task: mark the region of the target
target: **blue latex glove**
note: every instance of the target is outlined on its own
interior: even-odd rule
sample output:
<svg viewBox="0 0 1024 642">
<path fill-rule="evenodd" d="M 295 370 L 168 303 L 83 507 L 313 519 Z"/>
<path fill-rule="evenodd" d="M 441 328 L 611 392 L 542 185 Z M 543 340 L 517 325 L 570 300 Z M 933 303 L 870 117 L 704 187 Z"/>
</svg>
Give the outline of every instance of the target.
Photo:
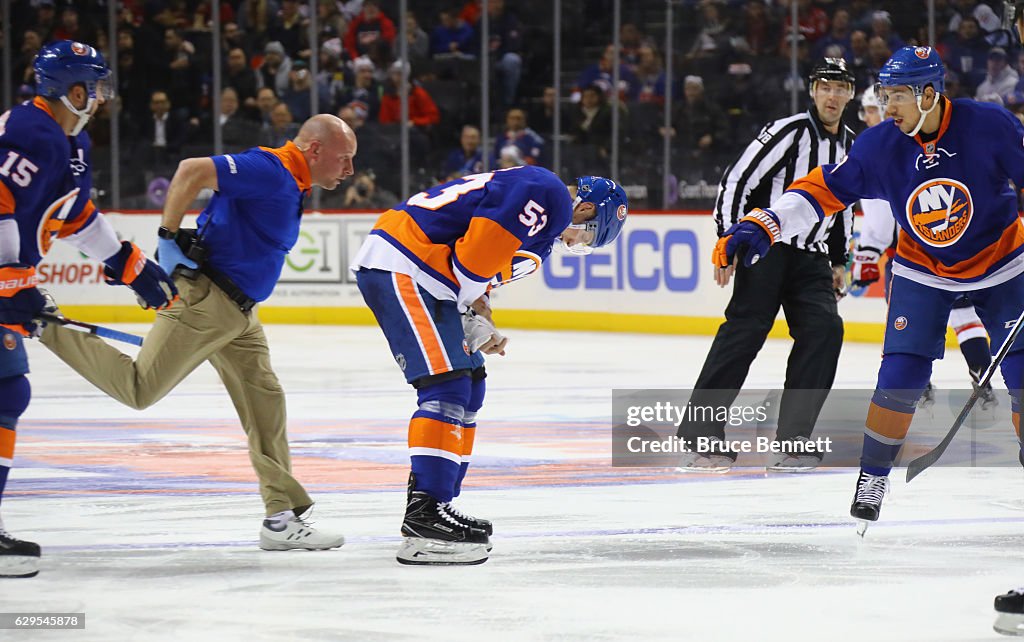
<svg viewBox="0 0 1024 642">
<path fill-rule="evenodd" d="M 172 274 L 175 268 L 180 265 L 190 269 L 196 269 L 198 266 L 196 262 L 186 257 L 183 253 L 175 240 L 171 239 L 160 238 L 158 241 L 157 256 L 158 262 L 160 266 L 168 275 Z"/>
<path fill-rule="evenodd" d="M 755 209 L 726 231 L 716 244 L 713 254 L 713 261 L 718 268 L 725 268 L 731 265 L 738 251 L 745 248 L 744 265 L 749 268 L 768 252 L 772 244 L 781 240 L 781 231 L 777 216 L 769 210 Z"/>
</svg>

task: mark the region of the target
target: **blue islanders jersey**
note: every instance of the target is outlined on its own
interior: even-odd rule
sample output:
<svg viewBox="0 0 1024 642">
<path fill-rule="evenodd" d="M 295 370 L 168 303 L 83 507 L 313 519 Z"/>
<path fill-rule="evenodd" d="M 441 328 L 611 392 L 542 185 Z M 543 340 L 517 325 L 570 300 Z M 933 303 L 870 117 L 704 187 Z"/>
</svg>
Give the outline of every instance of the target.
<svg viewBox="0 0 1024 642">
<path fill-rule="evenodd" d="M 213 157 L 218 179 L 218 190 L 200 216 L 197 223 L 205 246 L 209 251 L 209 262 L 217 270 L 226 275 L 250 297 L 259 303 L 270 296 L 281 274 L 286 256 L 298 239 L 303 199 L 311 186 L 310 170 L 302 152 L 290 141 L 280 148 L 252 148 L 241 153 Z"/>
<path fill-rule="evenodd" d="M 90 147 L 88 135 L 84 132 L 69 138 L 55 119 L 45 100 L 37 99 L 14 107 L 0 117 L 0 258 L 0 262 L 18 262 L 34 266 L 44 257 L 57 237 L 63 238 L 81 231 L 95 220 L 98 214 L 89 197 L 91 186 L 91 173 L 88 168 Z M 17 237 L 17 247 L 11 242 Z"/>
<path fill-rule="evenodd" d="M 783 237 L 792 236 L 862 197 L 887 200 L 899 227 L 893 273 L 931 287 L 957 291 L 974 290 L 1003 283 L 1024 271 L 1024 228 L 1018 216 L 1015 189 L 1024 188 L 1024 125 L 1000 106 L 963 99 L 951 101 L 943 97 L 943 115 L 937 137 L 929 142 L 904 135 L 890 119 L 860 134 L 843 163 L 822 166 L 796 182 L 770 208 L 780 217 Z"/>
<path fill-rule="evenodd" d="M 353 272 L 362 267 L 409 275 L 436 299 L 457 301 L 461 307 L 468 306 L 491 287 L 517 279 L 536 271 L 550 254 L 553 243 L 572 221 L 572 205 L 567 186 L 551 171 L 537 166 L 523 166 L 466 176 L 418 193 L 382 215 L 351 263 Z"/>
</svg>

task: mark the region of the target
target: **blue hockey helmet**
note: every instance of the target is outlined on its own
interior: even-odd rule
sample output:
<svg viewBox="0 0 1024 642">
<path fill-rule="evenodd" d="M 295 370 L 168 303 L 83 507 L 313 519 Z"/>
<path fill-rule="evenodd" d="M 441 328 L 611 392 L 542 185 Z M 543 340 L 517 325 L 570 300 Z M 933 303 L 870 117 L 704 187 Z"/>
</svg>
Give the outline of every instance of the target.
<svg viewBox="0 0 1024 642">
<path fill-rule="evenodd" d="M 881 87 L 904 86 L 910 86 L 916 95 L 921 95 L 927 85 L 931 84 L 937 93 L 943 93 L 944 87 L 945 67 L 938 53 L 933 47 L 921 46 L 906 46 L 895 52 L 879 71 L 878 78 L 878 83 Z"/>
<path fill-rule="evenodd" d="M 102 55 L 94 47 L 70 40 L 64 40 L 48 44 L 40 50 L 34 62 L 34 70 L 37 84 L 36 91 L 39 96 L 60 101 L 73 113 L 79 117 L 79 122 L 72 134 L 76 136 L 91 116 L 96 99 L 109 100 L 113 98 L 114 93 L 110 78 L 111 73 Z M 88 95 L 87 105 L 81 109 L 75 108 L 66 96 L 75 85 L 83 85 Z"/>
<path fill-rule="evenodd" d="M 608 245 L 616 239 L 624 224 L 628 214 L 628 200 L 623 188 L 610 179 L 594 176 L 578 177 L 576 183 L 577 191 L 573 206 L 573 210 L 581 203 L 591 203 L 595 205 L 596 216 L 586 222 L 569 226 L 570 229 L 586 230 L 586 242 L 578 245 L 568 246 L 563 244 L 570 252 L 581 254 L 589 253 L 594 249 Z"/>
</svg>

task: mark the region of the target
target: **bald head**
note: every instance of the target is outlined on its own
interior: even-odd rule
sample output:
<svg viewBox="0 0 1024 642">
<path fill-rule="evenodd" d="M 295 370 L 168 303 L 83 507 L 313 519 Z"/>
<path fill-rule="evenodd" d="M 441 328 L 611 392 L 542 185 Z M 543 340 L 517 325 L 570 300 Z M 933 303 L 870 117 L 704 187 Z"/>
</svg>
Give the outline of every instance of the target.
<svg viewBox="0 0 1024 642">
<path fill-rule="evenodd" d="M 330 114 L 318 114 L 307 120 L 300 129 L 294 140 L 295 145 L 302 151 L 310 169 L 312 183 L 329 190 L 334 189 L 343 180 L 354 173 L 353 160 L 357 150 L 357 141 L 355 133 L 342 119 Z"/>
</svg>

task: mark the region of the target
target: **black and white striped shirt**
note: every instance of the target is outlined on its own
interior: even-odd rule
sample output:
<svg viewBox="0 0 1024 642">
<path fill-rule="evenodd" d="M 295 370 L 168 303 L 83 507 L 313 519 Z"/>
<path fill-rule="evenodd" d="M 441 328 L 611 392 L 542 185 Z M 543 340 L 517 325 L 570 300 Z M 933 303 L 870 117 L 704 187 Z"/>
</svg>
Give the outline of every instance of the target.
<svg viewBox="0 0 1024 642">
<path fill-rule="evenodd" d="M 834 135 L 827 131 L 812 107 L 808 111 L 769 123 L 727 170 L 721 181 L 714 212 L 719 235 L 754 208 L 768 208 L 795 179 L 803 177 L 820 165 L 841 162 L 854 140 L 854 132 L 841 123 L 838 134 Z M 834 265 L 845 261 L 845 255 L 853 232 L 853 211 L 847 207 L 842 216 L 842 229 L 834 230 L 831 253 L 829 238 L 831 229 L 839 216 L 828 217 L 807 232 L 781 241 L 801 249 L 830 254 Z"/>
</svg>

